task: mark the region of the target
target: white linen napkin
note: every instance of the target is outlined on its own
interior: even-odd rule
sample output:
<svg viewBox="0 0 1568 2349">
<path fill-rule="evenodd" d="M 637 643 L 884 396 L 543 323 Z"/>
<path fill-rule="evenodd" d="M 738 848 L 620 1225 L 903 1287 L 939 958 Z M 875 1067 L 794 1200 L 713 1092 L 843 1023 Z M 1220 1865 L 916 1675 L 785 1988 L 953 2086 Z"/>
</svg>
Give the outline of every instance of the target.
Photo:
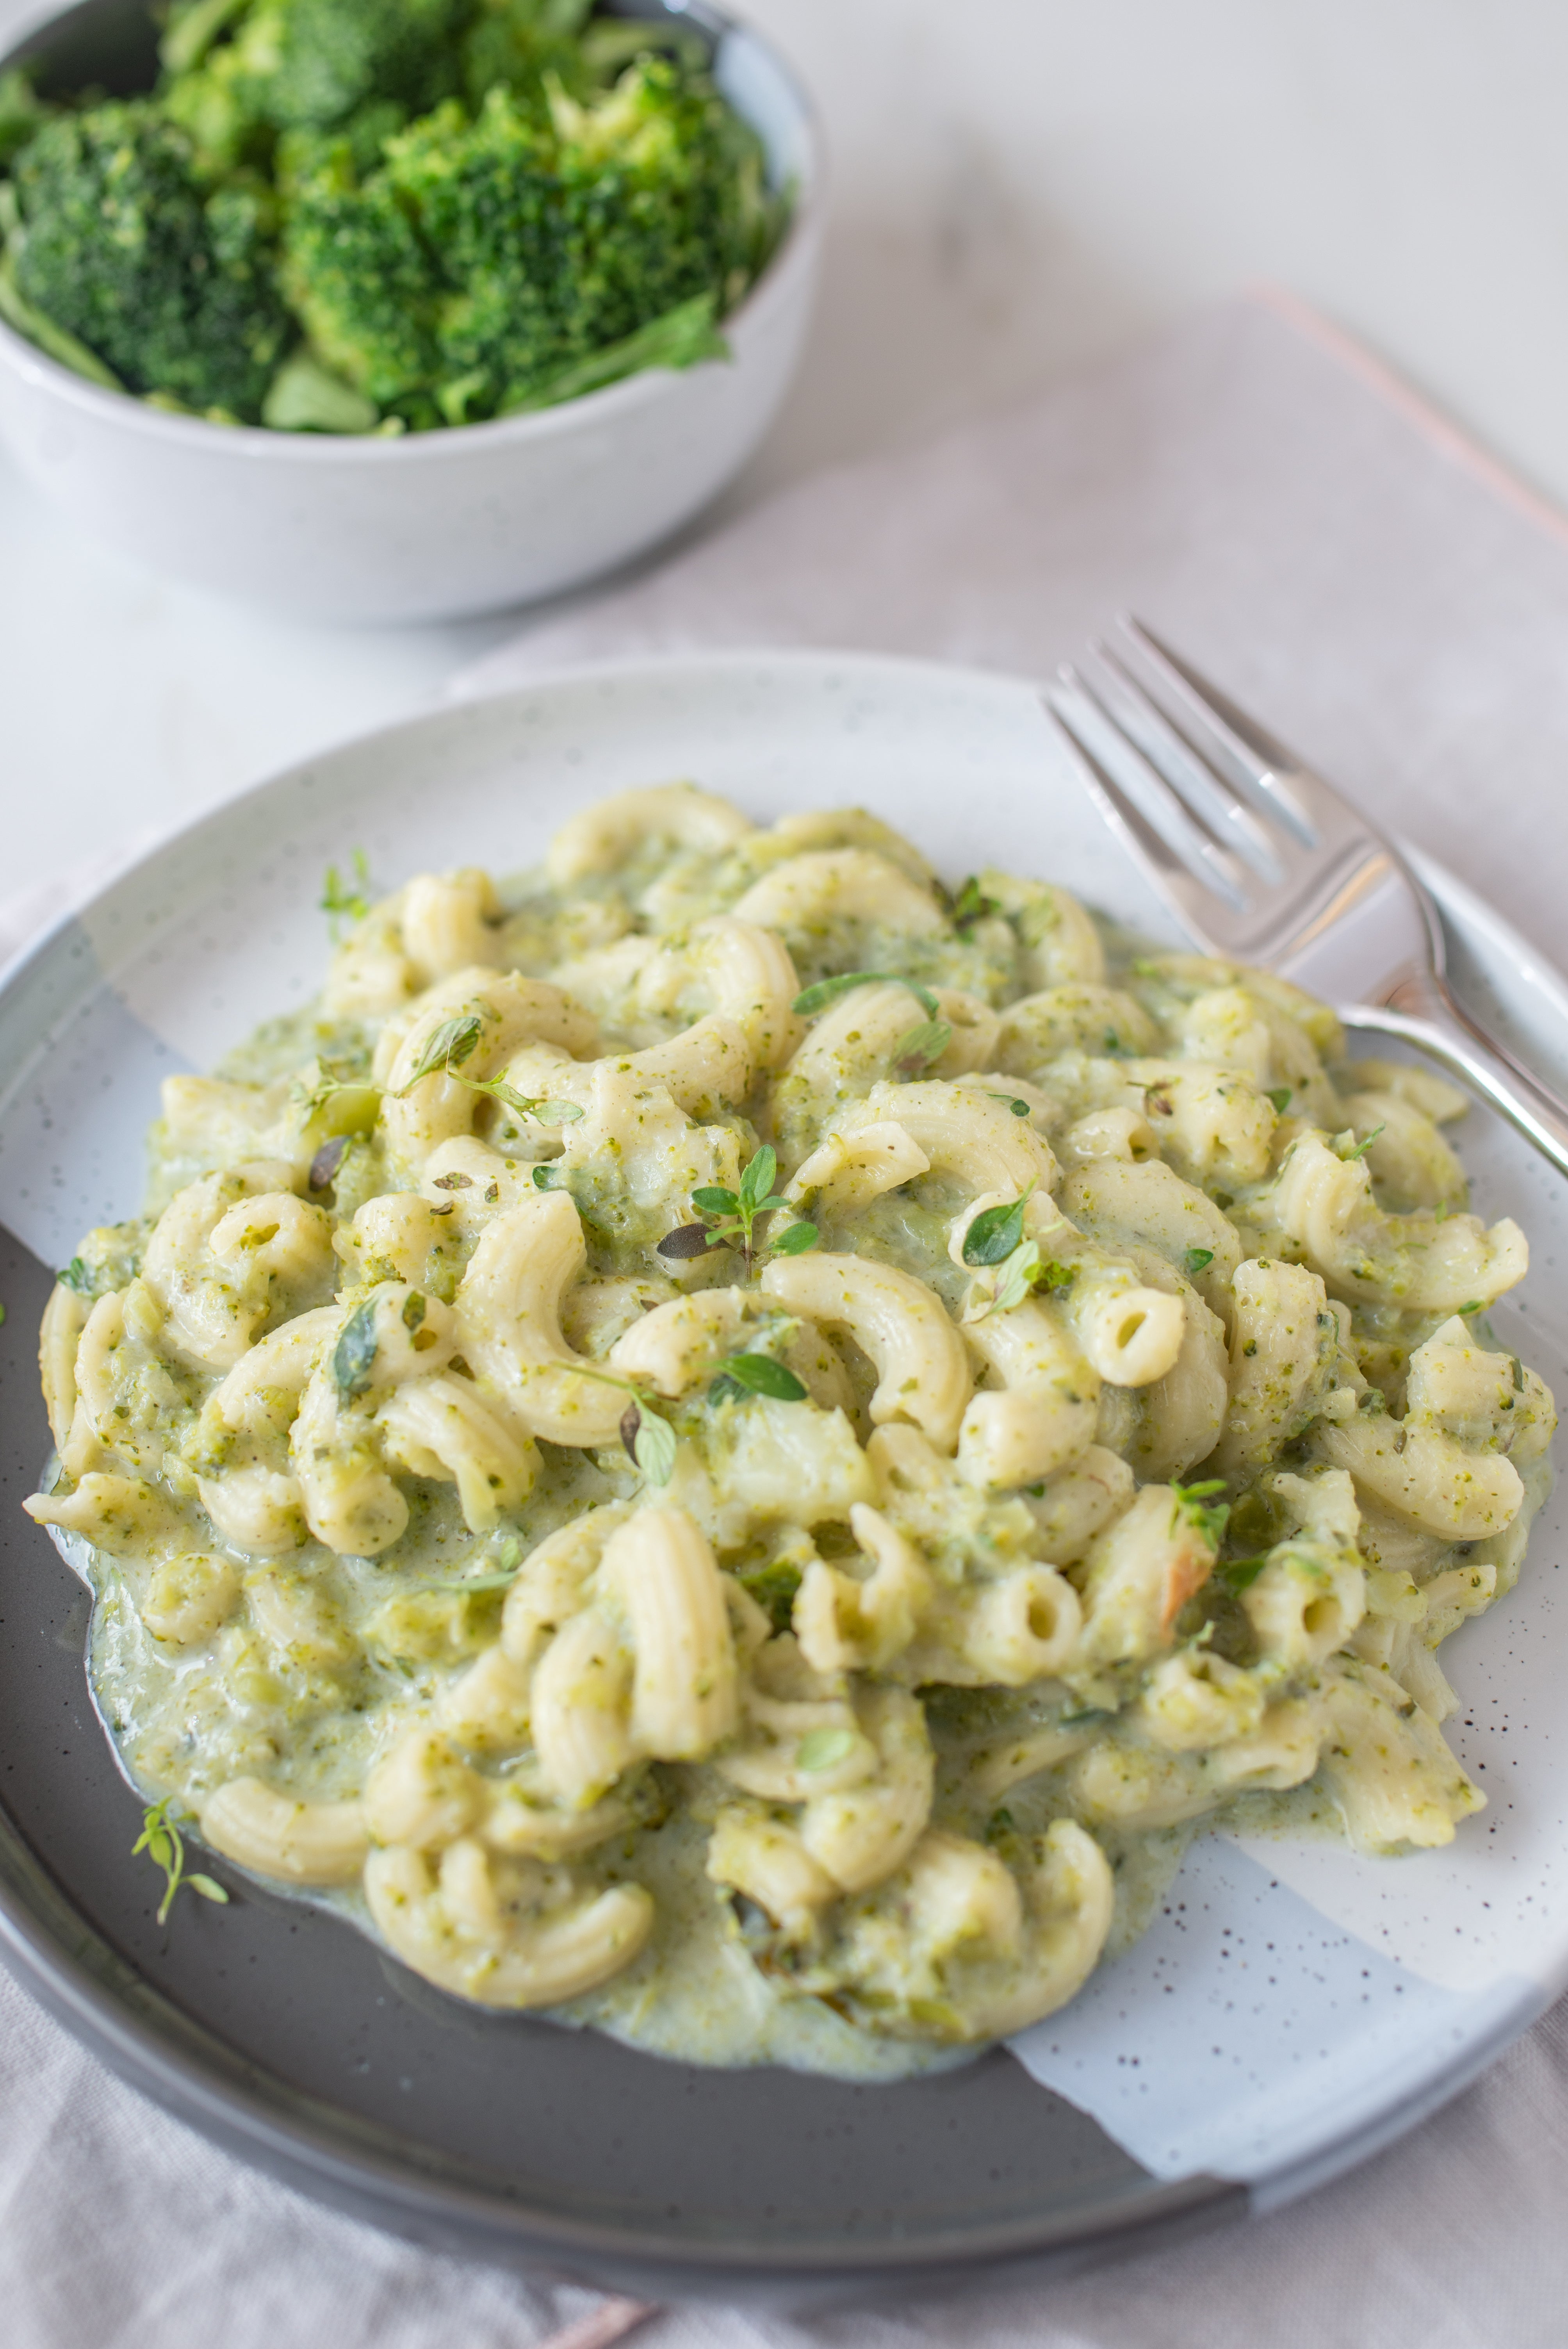
<svg viewBox="0 0 1568 2349">
<path fill-rule="evenodd" d="M 629 651 L 788 643 L 869 647 L 1042 672 L 1126 605 L 1161 625 L 1342 783 L 1502 906 L 1552 955 L 1568 839 L 1568 798 L 1558 784 L 1568 740 L 1568 527 L 1310 316 L 1276 297 L 1212 313 L 1009 416 L 966 427 L 923 453 L 825 474 L 713 534 L 637 584 L 546 617 L 459 682 L 461 692 L 490 690 L 576 660 Z M 995 2349 L 1397 2349 L 1418 2336 L 1431 2349 L 1545 2349 L 1563 2337 L 1568 2292 L 1568 2002 L 1449 2108 L 1389 2152 L 1292 2210 L 1063 2283 L 798 2324 L 704 2305 L 655 2312 L 638 2339 L 657 2349 L 909 2349 L 921 2341 Z M 0 1974 L 0 2330 L 6 2349 L 537 2349 L 564 2323 L 585 2349 L 617 2319 L 602 2302 L 419 2251 L 316 2208 L 237 2164 L 120 2086 Z M 0 907 L 0 959 L 53 907 Z"/>
</svg>

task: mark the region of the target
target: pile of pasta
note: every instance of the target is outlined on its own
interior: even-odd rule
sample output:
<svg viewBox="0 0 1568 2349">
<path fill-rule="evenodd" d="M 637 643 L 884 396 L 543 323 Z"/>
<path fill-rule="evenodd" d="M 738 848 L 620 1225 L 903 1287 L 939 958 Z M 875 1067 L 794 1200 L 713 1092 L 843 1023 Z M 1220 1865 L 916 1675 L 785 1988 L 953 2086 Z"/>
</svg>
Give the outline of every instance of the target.
<svg viewBox="0 0 1568 2349">
<path fill-rule="evenodd" d="M 661 1918 L 647 1862 L 676 1839 L 728 1957 L 779 1998 L 819 2000 L 865 2031 L 959 2044 L 1012 2033 L 1074 1995 L 1112 1932 L 1120 1857 L 1223 1806 L 1306 1787 L 1367 1852 L 1443 1844 L 1480 1801 L 1439 1731 L 1453 1699 L 1433 1651 L 1515 1580 L 1555 1418 L 1542 1380 L 1485 1336 L 1484 1311 L 1526 1271 L 1522 1233 L 1468 1214 L 1463 1173 L 1439 1129 L 1464 1101 L 1420 1069 L 1346 1057 L 1332 1012 L 1271 975 L 1180 953 L 1137 955 L 1110 969 L 1097 925 L 1062 889 L 987 870 L 950 895 L 913 846 L 863 812 L 795 814 L 766 829 L 694 785 L 626 792 L 570 820 L 540 874 L 503 893 L 476 869 L 416 878 L 366 912 L 335 952 L 323 998 L 217 1077 L 167 1081 L 150 1215 L 89 1235 L 47 1308 L 41 1358 L 59 1466 L 31 1512 L 98 1560 L 105 1620 L 94 1668 L 129 1768 L 242 1868 L 295 1888 L 361 1886 L 369 1919 L 407 1966 L 460 1997 L 513 2009 L 565 2002 L 639 1965 L 678 1963 L 686 1911 Z M 748 1228 L 716 1209 L 769 1154 L 769 1194 Z"/>
</svg>

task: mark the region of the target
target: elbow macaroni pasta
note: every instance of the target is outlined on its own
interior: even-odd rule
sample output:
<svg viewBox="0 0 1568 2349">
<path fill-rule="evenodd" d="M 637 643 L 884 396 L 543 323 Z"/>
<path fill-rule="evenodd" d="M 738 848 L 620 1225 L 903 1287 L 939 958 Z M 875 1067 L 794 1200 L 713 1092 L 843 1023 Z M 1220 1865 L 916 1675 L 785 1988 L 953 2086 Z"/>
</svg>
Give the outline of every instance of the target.
<svg viewBox="0 0 1568 2349">
<path fill-rule="evenodd" d="M 793 815 L 767 829 L 692 784 L 615 797 L 565 824 L 540 875 L 506 886 L 478 869 L 417 876 L 366 914 L 335 954 L 323 997 L 209 1078 L 169 1080 L 148 1216 L 89 1234 L 46 1311 L 39 1361 L 58 1461 L 30 1508 L 92 1573 L 105 1628 L 92 1651 L 98 1697 L 137 1784 L 181 1804 L 210 1847 L 251 1873 L 336 1906 L 440 1988 L 497 2008 L 558 2008 L 669 2054 L 888 2077 L 1047 2015 L 1139 1929 L 1194 1824 L 1262 1806 L 1284 1825 L 1328 1810 L 1367 1853 L 1443 1844 L 1480 1802 L 1440 1733 L 1455 1698 L 1433 1651 L 1513 1583 L 1547 1479 L 1553 1397 L 1487 1330 L 1485 1309 L 1526 1269 L 1523 1235 L 1469 1214 L 1459 1161 L 1437 1128 L 1464 1103 L 1423 1071 L 1346 1061 L 1334 1015 L 1273 976 L 1186 954 L 1109 963 L 1096 922 L 1060 888 L 987 870 L 956 907 L 912 845 L 863 812 Z M 761 1149 L 779 1206 L 719 1215 Z"/>
</svg>

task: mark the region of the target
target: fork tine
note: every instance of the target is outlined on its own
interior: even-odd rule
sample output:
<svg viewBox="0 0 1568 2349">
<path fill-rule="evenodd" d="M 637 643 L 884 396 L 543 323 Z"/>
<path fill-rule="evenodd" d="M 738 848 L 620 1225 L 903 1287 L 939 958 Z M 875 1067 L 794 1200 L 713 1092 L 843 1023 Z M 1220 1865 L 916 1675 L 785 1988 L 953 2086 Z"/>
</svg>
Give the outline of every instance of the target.
<svg viewBox="0 0 1568 2349">
<path fill-rule="evenodd" d="M 1173 905 L 1199 945 L 1210 946 L 1202 918 L 1202 897 L 1217 898 L 1233 913 L 1244 914 L 1248 905 L 1225 852 L 1199 831 L 1175 794 L 1134 748 L 1122 741 L 1121 750 L 1161 816 L 1157 825 L 1133 798 L 1105 762 L 1088 734 L 1071 697 L 1081 688 L 1074 672 L 1066 668 L 1060 673 L 1066 688 L 1047 688 L 1044 701 L 1069 756 L 1105 821 L 1120 835 L 1161 896 Z"/>
<path fill-rule="evenodd" d="M 1101 678 L 1079 672 L 1080 687 L 1119 733 L 1131 739 L 1212 835 L 1239 856 L 1269 885 L 1284 878 L 1284 865 L 1261 821 L 1212 771 L 1176 731 L 1110 646 L 1098 641 L 1091 649 Z"/>
<path fill-rule="evenodd" d="M 1245 875 L 1224 840 L 1222 823 L 1203 811 L 1188 806 L 1077 667 L 1066 663 L 1058 668 L 1058 714 L 1064 714 L 1081 749 L 1091 753 L 1098 737 L 1103 757 L 1122 767 L 1122 788 L 1144 799 L 1146 816 L 1188 868 L 1238 910 L 1246 908 Z"/>
<path fill-rule="evenodd" d="M 1316 830 L 1288 785 L 1287 777 L 1302 771 L 1302 761 L 1130 614 L 1120 615 L 1116 626 L 1135 652 L 1141 667 L 1157 678 L 1177 705 L 1186 724 L 1195 730 L 1206 756 L 1256 805 L 1260 796 L 1265 806 L 1308 848 L 1317 845 Z"/>
</svg>

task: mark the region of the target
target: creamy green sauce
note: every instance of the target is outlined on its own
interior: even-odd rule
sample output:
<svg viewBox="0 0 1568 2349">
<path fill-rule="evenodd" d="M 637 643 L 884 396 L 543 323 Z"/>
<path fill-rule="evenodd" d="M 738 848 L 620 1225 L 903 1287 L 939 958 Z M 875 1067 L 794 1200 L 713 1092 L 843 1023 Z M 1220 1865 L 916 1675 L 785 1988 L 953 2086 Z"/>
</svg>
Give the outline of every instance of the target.
<svg viewBox="0 0 1568 2349">
<path fill-rule="evenodd" d="M 1195 1831 L 1350 1834 L 1368 1851 L 1443 1840 L 1477 1800 L 1438 1733 L 1449 1696 L 1431 1651 L 1457 1623 L 1510 1588 L 1546 1483 L 1550 1397 L 1495 1346 L 1480 1313 L 1422 1301 L 1423 1259 L 1470 1227 L 1457 1164 L 1425 1112 L 1337 1071 L 1332 1016 L 1264 977 L 1118 944 L 1112 976 L 1082 909 L 1035 885 L 985 876 L 996 897 L 899 926 L 829 910 L 780 926 L 801 988 L 838 972 L 894 973 L 910 993 L 875 1053 L 849 1020 L 827 1075 L 793 1034 L 789 1066 L 683 1114 L 651 1083 L 588 1153 L 577 1124 L 515 1106 L 583 1077 L 563 1047 L 527 1043 L 465 1108 L 472 1176 L 397 1136 L 390 1051 L 428 986 L 412 891 L 386 901 L 339 953 L 325 1002 L 262 1027 L 206 1084 L 177 1080 L 154 1133 L 148 1216 L 88 1235 L 45 1325 L 46 1377 L 65 1463 L 42 1514 L 96 1596 L 88 1662 L 94 1700 L 130 1782 L 192 1819 L 236 1785 L 370 1817 L 369 1850 L 416 1849 L 441 1867 L 479 1831 L 383 1832 L 369 1792 L 391 1754 L 438 1724 L 468 1673 L 501 1665 L 503 1618 L 545 1545 L 611 1505 L 673 1506 L 701 1528 L 738 1649 L 741 1723 L 710 1750 L 645 1744 L 608 1786 L 617 1822 L 581 1851 L 486 1859 L 509 1933 L 628 1886 L 652 1895 L 652 1930 L 629 1963 L 547 2011 L 664 2055 L 882 2081 L 966 2061 L 995 2031 L 1018 2027 L 1035 1967 L 1044 2012 L 1148 1928 Z M 676 1263 L 657 1244 L 695 1215 L 693 1174 L 657 1178 L 650 1121 L 708 1184 L 777 1135 L 782 1181 L 826 1140 L 898 1115 L 903 1084 L 1001 1126 L 985 1164 L 1026 1131 L 1074 1212 L 1023 1269 L 1013 1306 L 987 1304 L 1003 1276 L 959 1245 L 980 1179 L 959 1156 L 848 1206 L 827 1183 L 807 1196 L 821 1253 L 910 1276 L 961 1330 L 1042 1302 L 1062 1344 L 1090 1346 L 1073 1308 L 1098 1280 L 1137 1300 L 1133 1322 L 1180 1297 L 1181 1371 L 1119 1386 L 1074 1352 L 1050 1400 L 1079 1430 L 1057 1467 L 990 1485 L 920 1434 L 922 1402 L 885 1410 L 876 1340 L 749 1304 L 749 1345 L 800 1370 L 794 1401 L 639 1387 L 669 1425 L 677 1467 L 660 1495 L 616 1441 L 531 1443 L 527 1475 L 497 1504 L 444 1454 L 400 1451 L 349 1343 L 351 1314 L 399 1297 L 409 1354 L 447 1324 L 480 1361 L 470 1268 L 510 1199 L 570 1193 L 586 1261 L 561 1311 L 570 1361 L 603 1368 L 644 1313 L 748 1280 L 731 1248 Z M 600 1065 L 674 1044 L 710 1007 L 688 926 L 726 911 L 811 845 L 745 829 L 727 848 L 634 844 L 618 865 L 556 893 L 537 874 L 489 896 L 472 874 L 429 885 L 496 969 L 555 978 L 595 1019 Z M 771 1707 L 839 1708 L 823 1753 L 863 1745 L 890 1692 L 923 1723 L 935 1788 L 884 1878 L 823 1882 L 807 1760 L 782 1794 L 737 1775 Z M 924 1594 L 874 1660 L 808 1667 L 802 1577 L 830 1577 L 869 1609 L 872 1563 L 842 1486 L 845 1454 Z M 158 1250 L 206 1179 L 264 1161 L 267 1195 L 333 1241 L 256 1285 L 242 1250 L 214 1266 L 200 1234 L 172 1270 Z M 252 1354 L 222 1335 L 251 1314 L 250 1350 L 312 1313 L 331 1320 L 308 1374 L 336 1415 L 316 1454 L 302 1453 L 300 1385 L 262 1386 L 232 1422 L 212 1416 L 220 1385 Z M 1408 1438 L 1428 1445 L 1466 1506 L 1511 1446 L 1526 1468 L 1518 1515 L 1458 1540 L 1389 1499 Z M 1281 1204 L 1298 1136 L 1326 1182 L 1365 1185 L 1355 1264 L 1322 1267 L 1342 1307 Z M 814 1923 L 769 1911 L 745 1870 L 710 1880 L 711 1837 L 740 1816 L 817 1868 Z M 511 1731 L 458 1739 L 466 1801 L 563 1806 L 524 1712 Z M 965 1647 L 985 1610 L 1033 1575 L 1066 1632 L 1049 1670 L 975 1663 L 1044 1644 Z M 313 1458 L 351 1488 L 393 1479 L 397 1527 L 326 1539 Z M 468 1926 L 406 1959 L 444 1986 L 493 1998 Z M 333 1880 L 264 1879 L 377 1932 L 354 1855 Z M 249 1475 L 269 1475 L 284 1536 L 246 1544 L 222 1512 Z M 752 1507 L 745 1464 L 798 1440 L 799 1502 Z M 1233 1294 L 1225 1250 L 1316 1287 L 1296 1334 L 1291 1291 Z M 921 989 L 988 1040 L 943 1079 Z M 1345 1426 L 1391 1431 L 1356 1494 L 1334 1448 Z M 504 1412 L 506 1390 L 457 1353 L 452 1393 Z M 1144 1550 L 1115 1548 L 1150 1490 L 1159 1505 Z M 906 843 L 883 842 L 900 877 L 921 870 Z M 235 1175 L 219 1206 L 264 1195 Z M 1462 1238 L 1483 1270 L 1491 1235 Z"/>
</svg>

